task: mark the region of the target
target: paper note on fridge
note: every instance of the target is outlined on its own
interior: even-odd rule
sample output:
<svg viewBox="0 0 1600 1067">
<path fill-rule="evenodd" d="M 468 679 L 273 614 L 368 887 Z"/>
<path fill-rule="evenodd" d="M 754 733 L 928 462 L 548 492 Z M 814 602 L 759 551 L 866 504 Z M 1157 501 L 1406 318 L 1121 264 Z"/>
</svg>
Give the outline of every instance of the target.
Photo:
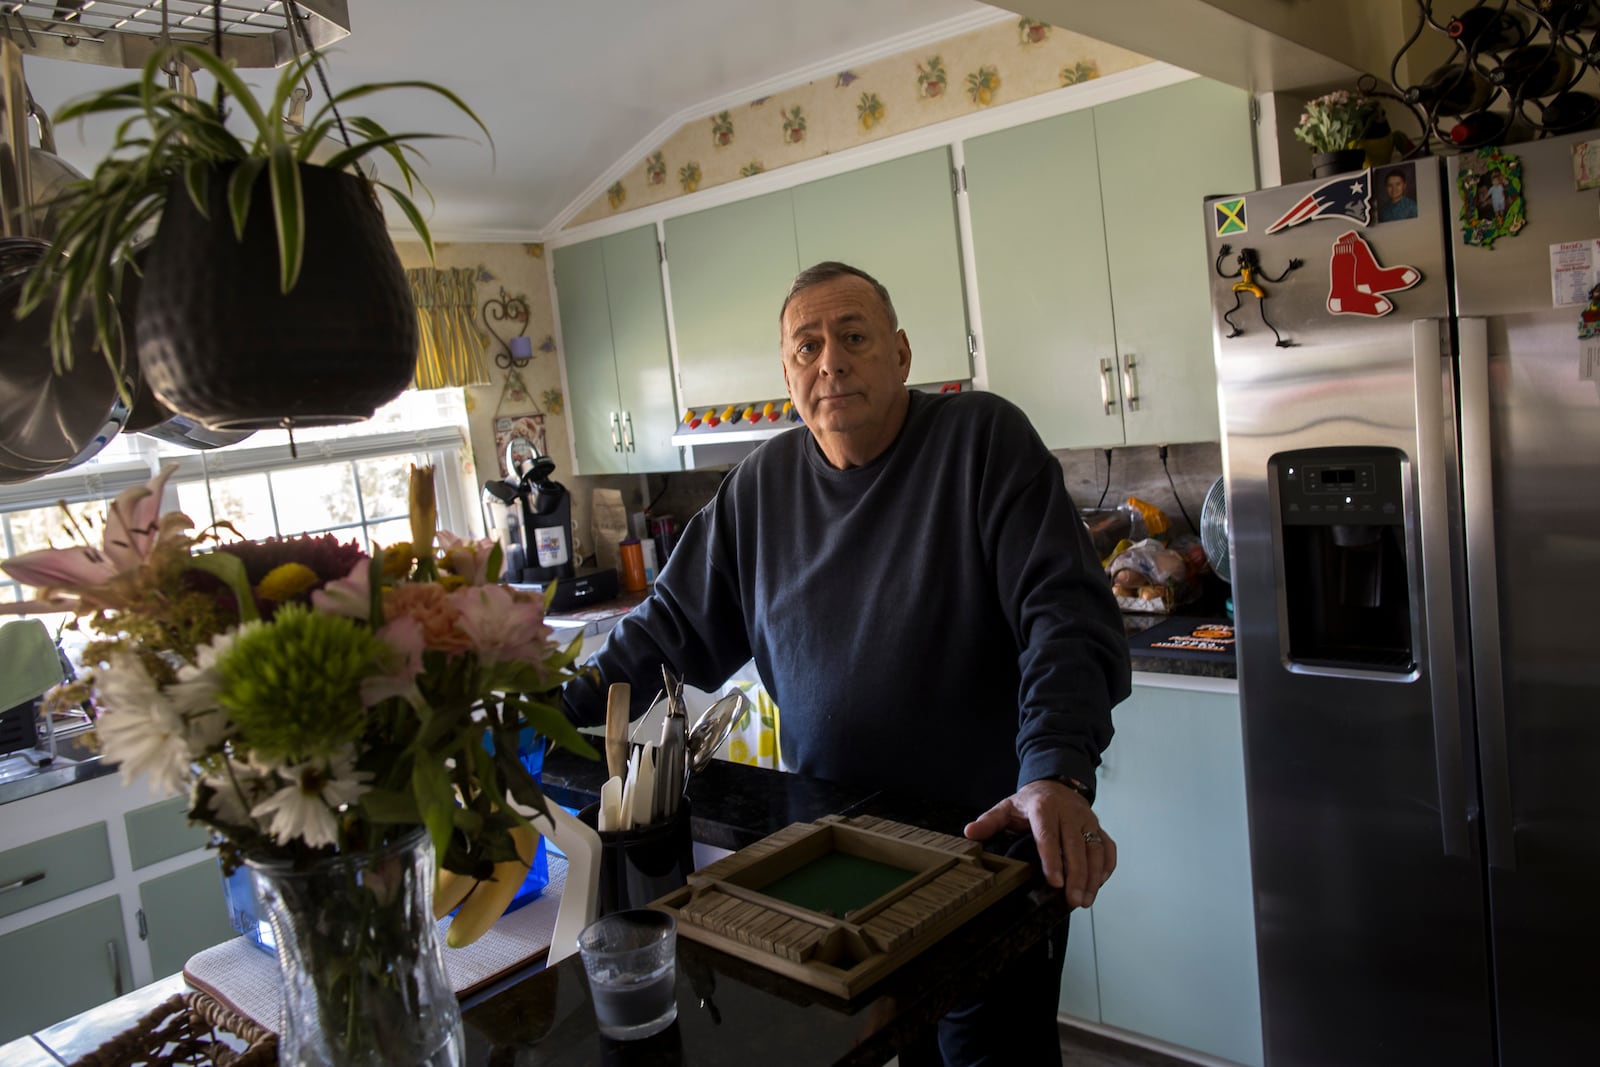
<svg viewBox="0 0 1600 1067">
<path fill-rule="evenodd" d="M 1553 307 L 1583 305 L 1589 303 L 1589 292 L 1600 280 L 1596 267 L 1600 260 L 1600 239 L 1556 243 L 1549 245 Z"/>
</svg>

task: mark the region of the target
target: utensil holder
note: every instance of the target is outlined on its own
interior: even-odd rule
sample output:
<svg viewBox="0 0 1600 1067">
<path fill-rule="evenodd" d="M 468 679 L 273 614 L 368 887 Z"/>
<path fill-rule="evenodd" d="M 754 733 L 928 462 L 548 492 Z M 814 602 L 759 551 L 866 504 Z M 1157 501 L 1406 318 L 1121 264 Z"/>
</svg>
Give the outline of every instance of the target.
<svg viewBox="0 0 1600 1067">
<path fill-rule="evenodd" d="M 621 910 L 645 906 L 687 883 L 687 876 L 695 869 L 691 831 L 690 805 L 687 798 L 681 798 L 676 813 L 669 819 L 644 827 L 621 831 L 597 831 L 601 841 L 600 883 L 597 917 Z M 582 809 L 577 817 L 591 828 L 597 828 L 599 805 L 597 801 Z"/>
</svg>

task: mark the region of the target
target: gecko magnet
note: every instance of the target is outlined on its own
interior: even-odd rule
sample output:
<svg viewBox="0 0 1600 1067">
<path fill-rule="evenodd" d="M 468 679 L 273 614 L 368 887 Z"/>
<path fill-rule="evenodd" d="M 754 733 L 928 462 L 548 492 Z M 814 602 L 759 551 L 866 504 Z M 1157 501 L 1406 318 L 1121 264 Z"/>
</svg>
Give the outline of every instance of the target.
<svg viewBox="0 0 1600 1067">
<path fill-rule="evenodd" d="M 1330 313 L 1337 315 L 1352 314 L 1378 318 L 1391 312 L 1395 305 L 1382 294 L 1410 289 L 1422 280 L 1421 272 L 1410 266 L 1383 267 L 1378 262 L 1370 246 L 1362 236 L 1353 230 L 1343 233 L 1333 244 L 1330 263 L 1330 286 L 1327 306 Z"/>
<path fill-rule="evenodd" d="M 1267 318 L 1265 304 L 1267 295 L 1256 279 L 1258 274 L 1264 280 L 1273 283 L 1282 282 L 1289 273 L 1303 265 L 1300 259 L 1290 259 L 1288 265 L 1280 275 L 1273 277 L 1262 272 L 1256 252 L 1253 248 L 1241 248 L 1235 260 L 1235 269 L 1231 272 L 1223 272 L 1223 261 L 1231 252 L 1231 246 L 1223 243 L 1220 247 L 1215 266 L 1218 275 L 1224 279 L 1239 278 L 1232 288 L 1236 303 L 1222 315 L 1232 330 L 1226 337 L 1236 337 L 1244 332 L 1230 317 L 1241 308 L 1244 294 L 1252 295 L 1257 299 L 1263 323 L 1274 333 L 1277 347 L 1289 347 L 1294 343 L 1284 339 Z"/>
</svg>

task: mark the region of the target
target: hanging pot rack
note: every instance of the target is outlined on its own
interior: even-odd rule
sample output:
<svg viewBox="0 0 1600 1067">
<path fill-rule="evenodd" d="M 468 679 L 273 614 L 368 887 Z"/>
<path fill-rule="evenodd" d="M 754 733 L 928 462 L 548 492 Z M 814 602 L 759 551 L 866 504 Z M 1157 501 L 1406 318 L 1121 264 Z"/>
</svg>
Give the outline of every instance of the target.
<svg viewBox="0 0 1600 1067">
<path fill-rule="evenodd" d="M 242 68 L 277 68 L 296 59 L 297 50 L 304 52 L 304 39 L 291 32 L 281 0 L 102 0 L 0 0 L 0 28 L 26 55 L 137 70 L 162 43 L 164 22 L 170 40 L 214 47 L 214 30 L 220 13 L 224 55 Z M 321 50 L 349 35 L 348 0 L 297 0 L 312 47 Z"/>
</svg>

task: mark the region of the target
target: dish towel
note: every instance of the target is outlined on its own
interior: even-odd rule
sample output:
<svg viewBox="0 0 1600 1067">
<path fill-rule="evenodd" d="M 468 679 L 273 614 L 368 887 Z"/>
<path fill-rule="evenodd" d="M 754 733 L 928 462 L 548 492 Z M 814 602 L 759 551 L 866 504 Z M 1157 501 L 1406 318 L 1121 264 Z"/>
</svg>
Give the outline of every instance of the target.
<svg viewBox="0 0 1600 1067">
<path fill-rule="evenodd" d="M 566 877 L 566 860 L 551 854 L 549 861 L 550 882 L 539 897 L 503 918 L 468 948 L 443 950 L 447 974 L 458 997 L 466 996 L 547 953 Z M 279 1030 L 282 1001 L 282 984 L 277 958 L 241 936 L 199 952 L 186 963 L 183 972 L 186 983 L 275 1033 Z M 441 942 L 452 920 L 448 917 L 438 923 Z"/>
<path fill-rule="evenodd" d="M 33 700 L 64 680 L 64 673 L 59 652 L 43 622 L 36 619 L 22 619 L 0 624 L 0 712 L 6 711 Z"/>
</svg>

